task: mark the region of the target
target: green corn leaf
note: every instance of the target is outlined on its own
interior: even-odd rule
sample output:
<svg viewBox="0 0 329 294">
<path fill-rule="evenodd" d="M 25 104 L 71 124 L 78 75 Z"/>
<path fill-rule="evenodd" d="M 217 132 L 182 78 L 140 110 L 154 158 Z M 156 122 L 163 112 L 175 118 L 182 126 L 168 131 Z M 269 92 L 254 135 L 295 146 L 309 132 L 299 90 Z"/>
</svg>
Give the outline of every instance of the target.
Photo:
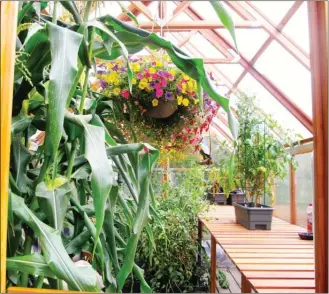
<svg viewBox="0 0 329 294">
<path fill-rule="evenodd" d="M 10 270 L 17 271 L 33 275 L 43 276 L 51 278 L 56 279 L 56 275 L 54 273 L 50 268 L 45 260 L 43 256 L 37 253 L 33 253 L 35 254 L 28 255 L 11 257 L 12 258 L 7 258 L 6 267 L 7 270 Z"/>
<path fill-rule="evenodd" d="M 80 25 L 82 22 L 82 20 L 79 12 L 76 6 L 74 1 L 60 1 L 61 5 L 67 10 L 71 13 L 76 23 Z"/>
<path fill-rule="evenodd" d="M 80 253 L 82 248 L 89 239 L 90 239 L 91 235 L 89 231 L 87 230 L 85 230 L 82 232 L 73 239 L 67 244 L 66 244 L 65 248 L 68 254 L 76 254 Z"/>
<path fill-rule="evenodd" d="M 18 134 L 13 138 L 12 147 L 11 145 L 12 155 L 11 153 L 12 161 L 11 159 L 12 165 L 12 175 L 15 182 L 21 193 L 26 193 L 30 191 L 29 187 L 30 181 L 28 177 L 27 176 L 27 169 L 32 155 L 28 150 L 21 142 L 21 138 Z"/>
<path fill-rule="evenodd" d="M 71 189 L 65 178 L 61 182 L 59 178 L 54 181 L 59 183 L 55 186 L 47 185 L 44 181 L 37 185 L 35 193 L 38 199 L 39 205 L 42 210 L 45 214 L 51 226 L 55 229 L 61 232 L 69 201 Z"/>
<path fill-rule="evenodd" d="M 126 13 L 128 17 L 132 19 L 136 25 L 140 24 L 138 22 L 138 20 L 134 14 L 128 9 L 123 5 L 122 4 L 120 1 L 116 1 L 119 5 L 124 13 Z"/>
<path fill-rule="evenodd" d="M 82 35 L 50 23 L 47 23 L 51 47 L 51 53 L 52 57 L 51 70 L 49 76 L 49 98 L 48 119 L 46 128 L 45 151 L 46 156 L 53 156 L 56 154 L 61 138 L 62 137 L 66 102 L 77 71 L 77 62 L 78 50 L 82 40 Z"/>
<path fill-rule="evenodd" d="M 82 269 L 76 267 L 68 255 L 62 243 L 60 233 L 56 230 L 50 227 L 38 219 L 36 216 L 26 205 L 23 198 L 17 196 L 12 193 L 13 213 L 20 219 L 29 226 L 40 239 L 40 242 L 44 258 L 50 269 L 53 271 L 57 278 L 61 279 L 67 282 L 71 288 L 80 291 L 84 291 L 99 292 L 100 290 L 98 286 L 96 272 L 91 268 L 86 268 Z"/>
<path fill-rule="evenodd" d="M 32 117 L 26 115 L 20 114 L 12 118 L 11 133 L 13 135 L 15 135 L 23 131 L 31 124 L 32 118 Z"/>
<path fill-rule="evenodd" d="M 217 14 L 221 21 L 225 27 L 229 32 L 230 33 L 235 45 L 236 49 L 238 48 L 236 38 L 234 25 L 233 20 L 231 16 L 224 6 L 220 1 L 212 0 L 210 0 L 210 2 Z"/>
</svg>

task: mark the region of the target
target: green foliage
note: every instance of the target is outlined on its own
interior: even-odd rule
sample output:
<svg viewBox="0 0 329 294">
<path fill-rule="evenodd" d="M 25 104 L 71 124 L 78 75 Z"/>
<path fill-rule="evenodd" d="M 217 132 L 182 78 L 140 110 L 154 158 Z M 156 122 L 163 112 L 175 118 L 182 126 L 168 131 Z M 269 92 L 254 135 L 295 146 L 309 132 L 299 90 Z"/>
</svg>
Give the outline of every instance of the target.
<svg viewBox="0 0 329 294">
<path fill-rule="evenodd" d="M 164 183 L 162 191 L 156 197 L 156 208 L 162 222 L 152 221 L 151 226 L 154 237 L 155 249 L 150 248 L 146 233 L 142 235 L 138 252 L 138 262 L 145 270 L 145 274 L 147 281 L 149 281 L 154 291 L 159 292 L 198 292 L 197 287 L 205 287 L 208 283 L 208 268 L 204 266 L 198 268 L 196 258 L 198 250 L 197 229 L 197 214 L 207 210 L 208 206 L 204 200 L 204 168 L 198 167 L 194 167 L 176 177 L 178 184 L 169 183 Z"/>
<path fill-rule="evenodd" d="M 260 112 L 256 105 L 256 98 L 244 95 L 240 95 L 238 103 L 239 136 L 237 141 L 236 164 L 236 175 L 240 182 L 249 202 L 255 202 L 266 193 L 272 199 L 272 190 L 276 177 L 284 178 L 287 172 L 287 164 L 291 163 L 296 167 L 296 162 L 291 154 L 285 145 L 292 146 L 293 142 L 296 141 L 297 136 L 290 131 L 279 126 L 278 122 L 271 117 Z"/>
<path fill-rule="evenodd" d="M 132 275 L 139 280 L 141 292 L 148 292 L 152 290 L 144 278 L 142 269 L 135 264 L 137 245 L 141 235 L 153 247 L 156 236 L 148 223 L 151 218 L 157 225 L 160 215 L 156 211 L 150 181 L 153 167 L 160 152 L 147 144 L 118 144 L 122 135 L 115 124 L 110 125 L 106 119 L 106 112 L 112 109 L 110 103 L 101 108 L 100 94 L 89 89 L 89 71 L 96 57 L 111 60 L 123 55 L 126 61 L 130 52 L 138 52 L 146 46 L 157 49 L 165 48 L 175 64 L 186 73 L 193 76 L 225 110 L 229 111 L 228 100 L 215 91 L 207 77 L 202 59 L 192 58 L 166 40 L 156 35 L 127 25 L 109 16 L 89 21 L 91 2 L 86 3 L 82 17 L 74 1 L 56 1 L 54 8 L 61 4 L 72 16 L 72 22 L 56 21 L 56 9 L 53 17 L 40 13 L 49 3 L 29 1 L 23 3 L 18 13 L 17 59 L 14 76 L 13 118 L 10 170 L 10 183 L 11 195 L 8 216 L 8 285 L 14 285 L 63 289 L 63 280 L 70 289 L 94 292 L 102 291 L 97 272 L 103 278 L 104 290 L 111 293 L 121 292 L 128 278 Z M 82 258 L 83 252 L 90 252 L 90 267 L 82 268 L 74 264 L 73 257 Z M 40 136 L 37 150 L 32 151 L 30 137 L 36 133 L 45 135 L 45 142 Z M 124 195 L 118 181 L 118 174 L 128 190 Z M 131 83 L 131 71 L 127 81 Z"/>
</svg>

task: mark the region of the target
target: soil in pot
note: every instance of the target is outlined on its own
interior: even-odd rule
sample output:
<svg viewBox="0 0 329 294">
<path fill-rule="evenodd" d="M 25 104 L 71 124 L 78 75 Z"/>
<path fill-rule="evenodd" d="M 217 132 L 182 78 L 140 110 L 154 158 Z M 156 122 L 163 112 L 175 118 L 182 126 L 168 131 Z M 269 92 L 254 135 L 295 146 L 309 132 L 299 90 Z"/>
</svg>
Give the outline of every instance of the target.
<svg viewBox="0 0 329 294">
<path fill-rule="evenodd" d="M 272 219 L 273 213 L 274 208 L 266 205 L 256 204 L 252 202 L 246 203 L 242 202 L 240 203 L 235 203 L 233 204 L 235 208 L 236 222 L 241 225 L 250 230 L 271 230 Z"/>
</svg>

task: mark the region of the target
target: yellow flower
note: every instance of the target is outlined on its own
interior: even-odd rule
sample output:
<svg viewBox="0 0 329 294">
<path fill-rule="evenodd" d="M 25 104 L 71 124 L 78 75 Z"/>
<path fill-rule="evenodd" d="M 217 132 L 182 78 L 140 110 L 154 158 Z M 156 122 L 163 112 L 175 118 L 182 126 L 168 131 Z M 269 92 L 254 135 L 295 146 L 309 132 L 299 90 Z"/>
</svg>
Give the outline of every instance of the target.
<svg viewBox="0 0 329 294">
<path fill-rule="evenodd" d="M 113 94 L 117 96 L 120 94 L 121 90 L 121 89 L 117 87 L 113 89 Z"/>
<path fill-rule="evenodd" d="M 182 101 L 182 103 L 184 106 L 188 106 L 189 104 L 189 100 L 186 98 L 185 97 Z"/>
<path fill-rule="evenodd" d="M 170 69 L 169 72 L 171 75 L 175 76 L 176 72 L 174 69 Z"/>
<path fill-rule="evenodd" d="M 191 80 L 189 80 L 187 84 L 190 90 L 191 89 L 192 90 L 194 86 L 193 81 Z"/>
<path fill-rule="evenodd" d="M 137 82 L 136 78 L 134 78 L 133 77 L 132 82 L 133 85 L 137 84 Z"/>
<path fill-rule="evenodd" d="M 155 74 L 156 73 L 156 69 L 154 68 L 150 68 L 149 70 L 150 74 Z"/>
<path fill-rule="evenodd" d="M 182 89 L 184 89 L 184 91 L 187 87 L 186 83 L 182 83 Z"/>
<path fill-rule="evenodd" d="M 108 69 L 110 69 L 114 66 L 113 63 L 108 63 L 107 65 Z"/>
<path fill-rule="evenodd" d="M 148 85 L 147 81 L 145 82 L 141 81 L 139 84 L 139 88 L 141 89 L 145 89 Z"/>
<path fill-rule="evenodd" d="M 156 63 L 157 68 L 158 67 L 162 67 L 163 65 L 161 61 L 157 60 Z"/>
<path fill-rule="evenodd" d="M 153 99 L 152 102 L 153 107 L 154 107 L 158 106 L 158 102 L 159 103 L 157 99 Z"/>
<path fill-rule="evenodd" d="M 177 101 L 178 105 L 181 105 L 183 100 L 183 97 L 181 96 L 177 96 Z"/>
<path fill-rule="evenodd" d="M 187 81 L 191 79 L 190 78 L 188 75 L 184 74 L 183 75 L 183 79 Z"/>
<path fill-rule="evenodd" d="M 194 99 L 194 104 L 198 104 L 199 103 L 199 99 Z"/>
<path fill-rule="evenodd" d="M 119 85 L 120 81 L 119 79 L 115 78 L 113 82 L 114 85 Z"/>
<path fill-rule="evenodd" d="M 140 82 L 142 83 L 146 83 L 147 85 L 148 81 L 146 78 L 143 78 L 143 80 L 142 78 Z"/>
<path fill-rule="evenodd" d="M 182 89 L 181 92 L 184 94 L 186 94 L 186 89 Z"/>
<path fill-rule="evenodd" d="M 151 77 L 149 77 L 148 80 L 150 82 L 154 79 Z"/>
<path fill-rule="evenodd" d="M 136 62 L 132 63 L 132 64 L 131 68 L 132 66 L 132 71 L 135 72 L 139 72 L 140 71 L 140 67 L 139 63 Z"/>
</svg>

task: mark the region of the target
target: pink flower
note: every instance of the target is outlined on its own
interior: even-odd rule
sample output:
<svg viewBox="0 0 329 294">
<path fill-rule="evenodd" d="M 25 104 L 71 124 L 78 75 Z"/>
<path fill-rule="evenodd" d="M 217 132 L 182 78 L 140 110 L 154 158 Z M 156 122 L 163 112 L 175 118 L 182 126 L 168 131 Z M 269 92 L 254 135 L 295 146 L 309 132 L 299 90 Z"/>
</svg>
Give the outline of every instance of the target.
<svg viewBox="0 0 329 294">
<path fill-rule="evenodd" d="M 166 87 L 167 85 L 167 80 L 166 79 L 162 79 L 160 82 L 160 84 L 162 87 Z"/>
<path fill-rule="evenodd" d="M 125 99 L 128 99 L 129 97 L 129 91 L 125 90 L 123 90 L 122 89 L 121 94 Z"/>
<path fill-rule="evenodd" d="M 137 75 L 138 79 L 143 79 L 143 77 L 144 77 L 142 73 L 138 73 Z"/>
<path fill-rule="evenodd" d="M 163 90 L 161 89 L 157 89 L 156 92 L 156 97 L 159 98 L 163 95 Z"/>
<path fill-rule="evenodd" d="M 161 88 L 161 84 L 155 84 L 155 88 L 157 91 L 162 90 Z"/>
<path fill-rule="evenodd" d="M 153 74 L 152 77 L 153 79 L 157 79 L 161 76 L 160 75 L 156 73 L 157 74 Z"/>
<path fill-rule="evenodd" d="M 155 66 L 156 64 L 155 60 L 154 62 L 153 60 L 152 65 Z"/>
</svg>

